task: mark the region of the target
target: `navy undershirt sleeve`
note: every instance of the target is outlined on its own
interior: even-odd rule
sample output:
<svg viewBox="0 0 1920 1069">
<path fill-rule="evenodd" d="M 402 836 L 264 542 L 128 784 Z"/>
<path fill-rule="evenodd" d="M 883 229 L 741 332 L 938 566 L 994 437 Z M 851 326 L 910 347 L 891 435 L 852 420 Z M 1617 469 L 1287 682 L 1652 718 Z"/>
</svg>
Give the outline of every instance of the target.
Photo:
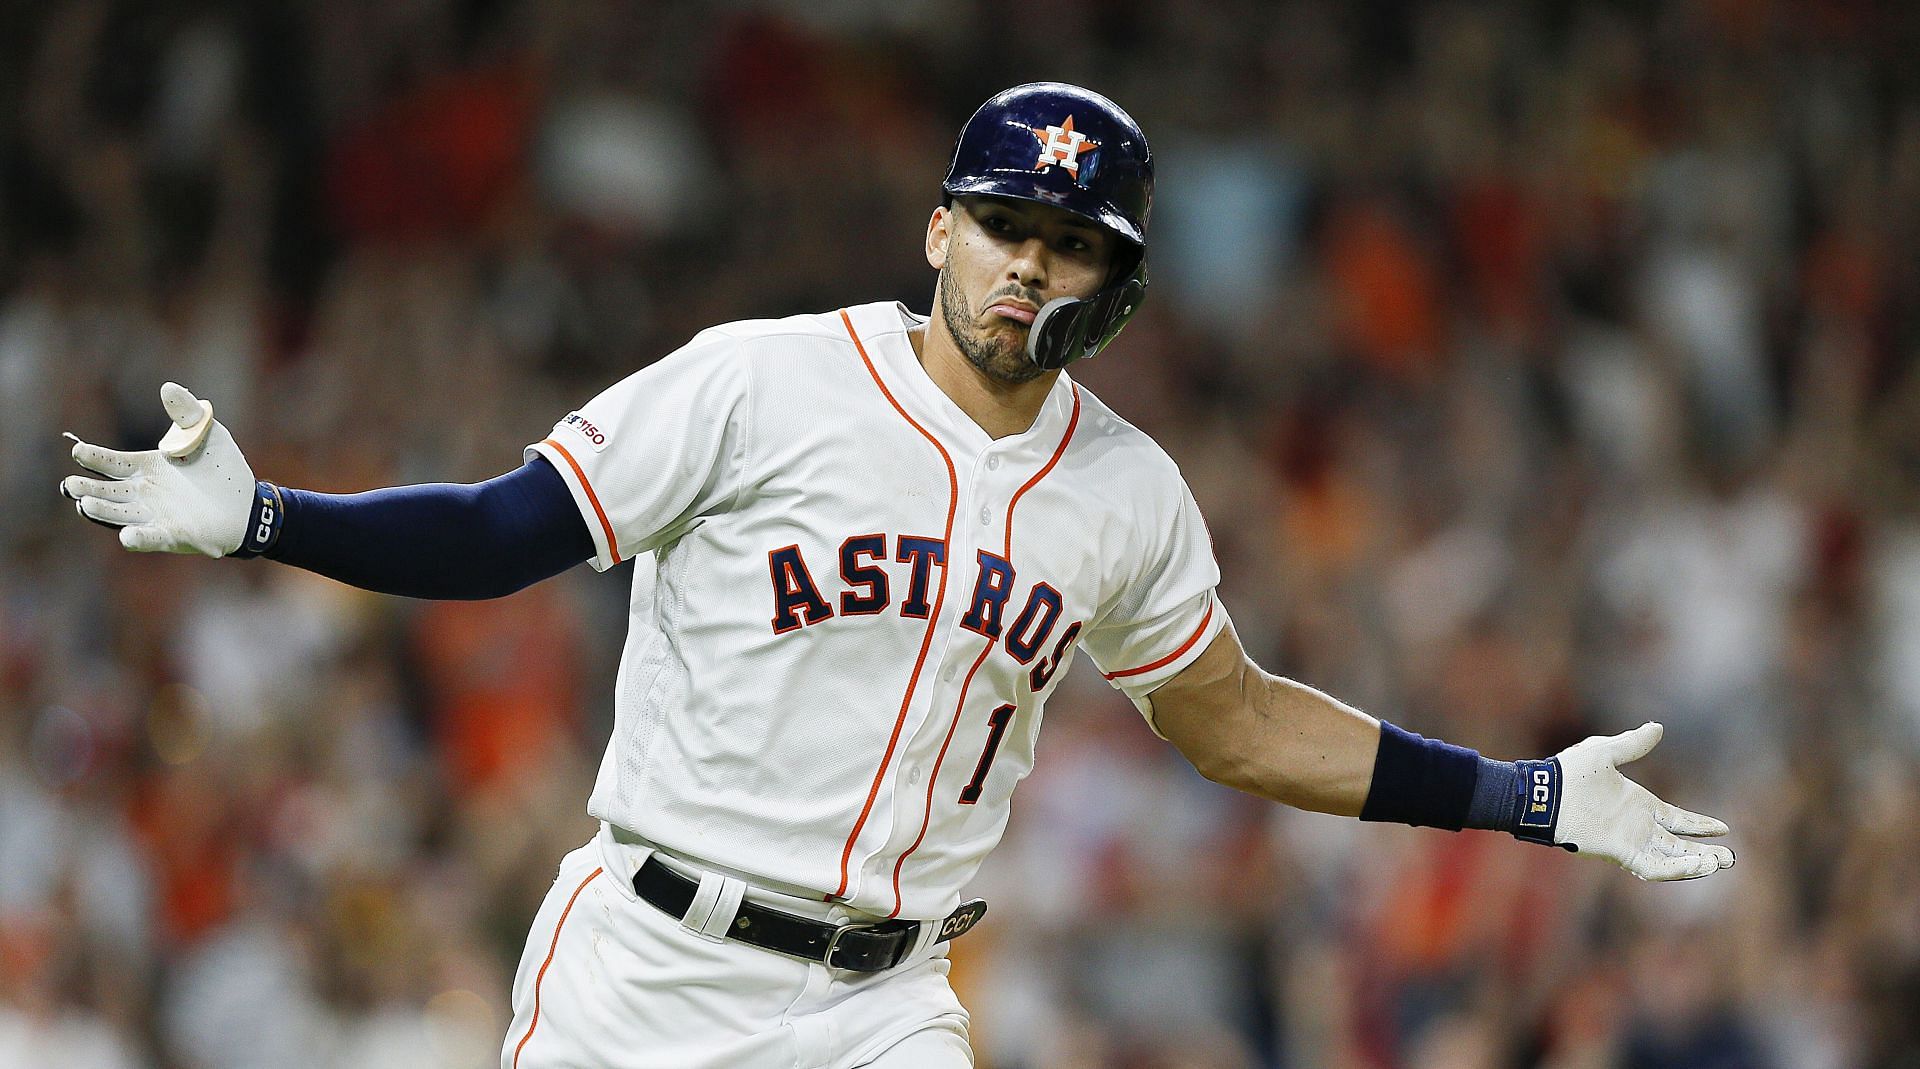
<svg viewBox="0 0 1920 1069">
<path fill-rule="evenodd" d="M 504 596 L 594 557 L 596 546 L 563 478 L 545 459 L 537 457 L 514 471 L 478 484 L 440 483 L 395 487 L 341 496 L 279 487 L 280 529 L 266 556 L 368 590 L 417 598 L 473 600 Z"/>
</svg>

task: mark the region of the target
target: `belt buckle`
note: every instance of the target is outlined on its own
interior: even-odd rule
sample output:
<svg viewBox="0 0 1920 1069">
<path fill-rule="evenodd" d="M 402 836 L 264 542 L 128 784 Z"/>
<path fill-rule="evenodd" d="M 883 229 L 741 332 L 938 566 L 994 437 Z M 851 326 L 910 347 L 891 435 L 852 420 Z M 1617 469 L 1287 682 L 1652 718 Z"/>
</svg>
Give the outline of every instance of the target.
<svg viewBox="0 0 1920 1069">
<path fill-rule="evenodd" d="M 865 930 L 874 926 L 851 922 L 844 922 L 836 927 L 829 939 L 821 960 L 823 964 L 830 968 L 848 969 L 854 971 L 872 971 L 854 966 L 835 965 L 834 956 L 839 947 L 841 938 L 850 931 Z"/>
</svg>

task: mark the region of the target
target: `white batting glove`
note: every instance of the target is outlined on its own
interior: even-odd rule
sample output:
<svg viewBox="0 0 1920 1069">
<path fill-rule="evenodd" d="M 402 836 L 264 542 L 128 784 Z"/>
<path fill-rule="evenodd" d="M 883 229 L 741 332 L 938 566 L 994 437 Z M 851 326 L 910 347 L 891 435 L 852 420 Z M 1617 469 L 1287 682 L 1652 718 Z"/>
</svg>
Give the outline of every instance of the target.
<svg viewBox="0 0 1920 1069">
<path fill-rule="evenodd" d="M 1521 824 L 1539 841 L 1550 835 L 1552 843 L 1611 860 L 1642 880 L 1665 881 L 1699 878 L 1734 865 L 1734 853 L 1726 847 L 1679 837 L 1722 836 L 1730 830 L 1723 821 L 1672 806 L 1622 775 L 1617 767 L 1647 755 L 1662 738 L 1663 726 L 1652 722 L 1611 737 L 1591 737 L 1562 751 L 1552 762 L 1522 762 L 1523 788 L 1531 792 L 1522 808 Z M 1549 779 L 1553 763 L 1558 765 L 1557 793 Z"/>
<path fill-rule="evenodd" d="M 59 487 L 84 517 L 117 528 L 123 547 L 138 552 L 200 553 L 214 558 L 230 554 L 241 546 L 250 516 L 257 481 L 227 429 L 213 418 L 211 404 L 198 399 L 184 387 L 169 381 L 160 388 L 161 402 L 174 423 L 155 450 L 123 452 L 92 445 L 73 436 L 73 461 L 107 478 L 101 480 L 75 475 L 63 479 Z"/>
</svg>

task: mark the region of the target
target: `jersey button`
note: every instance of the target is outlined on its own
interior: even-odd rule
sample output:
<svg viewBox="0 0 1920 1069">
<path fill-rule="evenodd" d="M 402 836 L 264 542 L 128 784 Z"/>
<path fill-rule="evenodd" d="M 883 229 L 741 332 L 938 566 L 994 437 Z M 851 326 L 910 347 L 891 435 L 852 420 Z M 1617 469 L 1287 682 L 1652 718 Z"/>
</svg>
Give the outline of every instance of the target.
<svg viewBox="0 0 1920 1069">
<path fill-rule="evenodd" d="M 908 780 L 909 784 L 916 784 L 920 781 L 921 773 L 921 768 L 917 765 L 911 765 L 908 771 Z"/>
<path fill-rule="evenodd" d="M 989 508 L 984 507 L 980 510 L 979 517 L 981 525 L 988 525 L 991 521 L 991 512 Z"/>
<path fill-rule="evenodd" d="M 1001 464 L 1000 456 L 995 455 L 989 457 L 986 465 L 989 470 L 997 470 Z"/>
</svg>

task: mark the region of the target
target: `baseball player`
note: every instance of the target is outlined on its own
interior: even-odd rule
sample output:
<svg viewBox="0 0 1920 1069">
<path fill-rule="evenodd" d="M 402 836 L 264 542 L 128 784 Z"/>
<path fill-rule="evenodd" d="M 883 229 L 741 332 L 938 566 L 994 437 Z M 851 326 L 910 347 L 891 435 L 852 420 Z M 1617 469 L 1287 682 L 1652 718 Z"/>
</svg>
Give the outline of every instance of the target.
<svg viewBox="0 0 1920 1069">
<path fill-rule="evenodd" d="M 1505 762 L 1400 730 L 1253 664 L 1221 604 L 1207 529 L 1173 461 L 1065 372 L 1112 341 L 1142 301 L 1153 163 L 1142 130 L 1111 100 L 1072 85 L 1036 82 L 990 98 L 964 126 L 923 242 L 937 281 L 929 317 L 891 303 L 714 327 L 563 417 L 515 471 L 480 484 L 408 486 L 337 497 L 259 482 L 210 405 L 170 382 L 160 394 L 174 425 L 153 451 L 123 453 L 76 441 L 73 459 L 99 476 L 62 481 L 83 516 L 116 527 L 126 549 L 274 559 L 373 590 L 432 599 L 498 597 L 587 560 L 597 571 L 634 561 L 630 621 L 614 696 L 616 723 L 588 805 L 601 832 L 567 857 L 532 926 L 514 984 L 502 1067 L 954 1067 L 971 1065 L 966 1014 L 948 985 L 946 952 L 986 911 L 960 894 L 1006 826 L 1012 789 L 1031 769 L 1045 702 L 1081 650 L 1205 776 L 1302 809 L 1452 829 L 1486 828 L 1612 860 L 1643 880 L 1693 879 L 1733 864 L 1730 850 L 1689 838 L 1725 834 L 1725 824 L 1663 803 L 1615 770 L 1659 741 L 1658 724 L 1580 743 L 1549 760 Z"/>
</svg>

